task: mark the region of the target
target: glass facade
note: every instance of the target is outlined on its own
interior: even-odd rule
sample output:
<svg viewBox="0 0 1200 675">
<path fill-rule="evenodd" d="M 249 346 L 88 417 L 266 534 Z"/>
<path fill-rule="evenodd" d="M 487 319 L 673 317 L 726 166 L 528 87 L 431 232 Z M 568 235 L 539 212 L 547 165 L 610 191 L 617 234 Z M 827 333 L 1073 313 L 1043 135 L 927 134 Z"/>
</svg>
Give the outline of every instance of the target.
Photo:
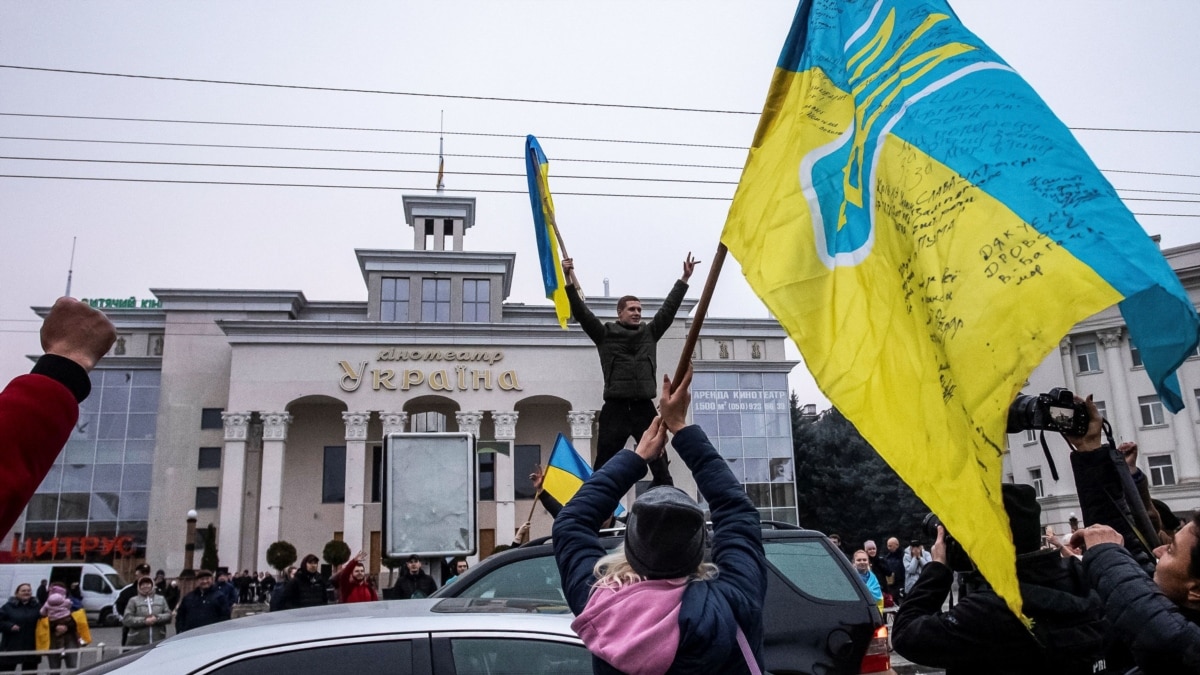
<svg viewBox="0 0 1200 675">
<path fill-rule="evenodd" d="M 783 373 L 737 372 L 697 372 L 692 383 L 692 407 L 694 422 L 703 428 L 735 475 L 746 487 L 747 493 L 758 508 L 763 519 L 798 524 L 793 463 L 793 450 L 787 378 Z"/>
<path fill-rule="evenodd" d="M 58 537 L 131 537 L 139 557 L 144 556 L 161 373 L 156 370 L 115 370 L 96 369 L 90 374 L 93 388 L 91 394 L 80 406 L 79 419 L 66 445 L 28 506 L 22 539 L 47 539 Z"/>
</svg>

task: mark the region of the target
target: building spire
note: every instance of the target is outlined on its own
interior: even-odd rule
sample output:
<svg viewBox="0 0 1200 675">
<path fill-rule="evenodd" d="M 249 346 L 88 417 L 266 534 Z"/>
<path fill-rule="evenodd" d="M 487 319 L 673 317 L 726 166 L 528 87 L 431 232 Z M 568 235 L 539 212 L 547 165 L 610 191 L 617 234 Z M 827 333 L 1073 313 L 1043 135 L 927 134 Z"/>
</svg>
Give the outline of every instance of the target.
<svg viewBox="0 0 1200 675">
<path fill-rule="evenodd" d="M 440 111 L 439 144 L 439 163 L 436 187 L 438 193 L 444 192 L 444 158 L 443 154 L 444 140 L 443 136 L 444 122 L 444 111 Z"/>
<path fill-rule="evenodd" d="M 77 237 L 73 237 L 72 243 L 72 247 L 65 292 L 64 296 L 71 296 L 71 290 L 73 271 L 73 262 L 75 251 Z"/>
</svg>

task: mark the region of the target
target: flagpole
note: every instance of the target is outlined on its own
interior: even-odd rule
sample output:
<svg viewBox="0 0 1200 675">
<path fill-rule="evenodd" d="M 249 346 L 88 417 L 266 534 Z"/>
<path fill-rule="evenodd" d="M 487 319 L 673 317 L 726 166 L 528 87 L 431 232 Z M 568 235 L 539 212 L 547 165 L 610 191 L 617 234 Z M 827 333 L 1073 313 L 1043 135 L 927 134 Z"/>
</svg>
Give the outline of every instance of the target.
<svg viewBox="0 0 1200 675">
<path fill-rule="evenodd" d="M 719 243 L 707 276 L 705 285 L 695 310 L 695 316 L 684 344 L 679 363 L 671 384 L 671 392 L 675 391 L 687 371 L 690 364 L 695 346 L 707 312 L 708 306 L 727 253 L 727 248 L 723 243 Z"/>
<path fill-rule="evenodd" d="M 543 489 L 539 488 L 536 492 L 529 513 L 525 522 L 527 523 L 531 523 L 532 517 L 538 503 L 541 493 L 542 495 Z"/>
</svg>

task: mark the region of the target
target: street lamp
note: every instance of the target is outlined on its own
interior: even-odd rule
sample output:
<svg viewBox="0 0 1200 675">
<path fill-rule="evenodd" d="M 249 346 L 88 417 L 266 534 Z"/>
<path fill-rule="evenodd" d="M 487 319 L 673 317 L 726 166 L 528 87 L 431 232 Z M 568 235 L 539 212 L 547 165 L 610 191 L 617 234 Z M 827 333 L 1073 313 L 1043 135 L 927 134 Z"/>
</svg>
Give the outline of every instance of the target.
<svg viewBox="0 0 1200 675">
<path fill-rule="evenodd" d="M 193 577 L 195 574 L 193 567 L 194 563 L 195 545 L 196 525 L 198 515 L 195 509 L 187 511 L 187 521 L 185 551 L 185 564 L 180 576 L 188 578 Z"/>
</svg>

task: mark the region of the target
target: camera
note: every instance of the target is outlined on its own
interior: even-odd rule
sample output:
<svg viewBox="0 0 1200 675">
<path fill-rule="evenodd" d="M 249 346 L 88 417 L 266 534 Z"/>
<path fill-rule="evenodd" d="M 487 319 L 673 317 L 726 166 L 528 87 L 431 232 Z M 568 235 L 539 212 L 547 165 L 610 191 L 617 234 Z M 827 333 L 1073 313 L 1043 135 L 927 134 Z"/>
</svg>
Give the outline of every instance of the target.
<svg viewBox="0 0 1200 675">
<path fill-rule="evenodd" d="M 957 572 L 970 572 L 975 569 L 973 563 L 959 542 L 951 534 L 946 528 L 944 537 L 944 542 L 946 549 L 947 566 Z M 935 513 L 927 513 L 923 519 L 922 524 L 922 530 L 929 539 L 936 541 L 938 526 L 945 527 Z"/>
<path fill-rule="evenodd" d="M 1088 429 L 1089 415 L 1085 403 L 1075 403 L 1073 392 L 1064 388 L 1055 387 L 1048 392 L 1036 396 L 1019 394 L 1009 408 L 1007 423 L 1007 433 L 1016 433 L 1027 430 L 1046 430 L 1059 432 L 1071 436 L 1083 436 Z"/>
</svg>

